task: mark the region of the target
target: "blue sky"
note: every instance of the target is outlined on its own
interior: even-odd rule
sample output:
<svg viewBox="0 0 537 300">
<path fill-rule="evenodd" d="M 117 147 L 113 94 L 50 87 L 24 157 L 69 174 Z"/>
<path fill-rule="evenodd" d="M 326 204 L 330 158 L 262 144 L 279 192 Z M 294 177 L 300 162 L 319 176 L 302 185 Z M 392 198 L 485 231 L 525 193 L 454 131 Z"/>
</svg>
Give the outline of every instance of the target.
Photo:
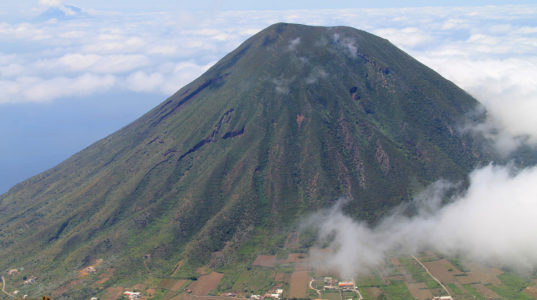
<svg viewBox="0 0 537 300">
<path fill-rule="evenodd" d="M 499 147 L 507 151 L 518 144 L 517 136 L 532 142 L 537 141 L 537 69 L 537 4 L 527 1 L 346 1 L 149 1 L 95 1 L 28 0 L 24 1 L 1 1 L 0 6 L 0 150 L 0 193 L 24 179 L 52 167 L 76 152 L 127 124 L 192 80 L 251 35 L 273 23 L 282 21 L 318 25 L 346 25 L 366 30 L 386 38 L 471 93 L 482 102 L 491 114 L 491 123 L 483 124 L 480 129 L 496 140 Z"/>
</svg>

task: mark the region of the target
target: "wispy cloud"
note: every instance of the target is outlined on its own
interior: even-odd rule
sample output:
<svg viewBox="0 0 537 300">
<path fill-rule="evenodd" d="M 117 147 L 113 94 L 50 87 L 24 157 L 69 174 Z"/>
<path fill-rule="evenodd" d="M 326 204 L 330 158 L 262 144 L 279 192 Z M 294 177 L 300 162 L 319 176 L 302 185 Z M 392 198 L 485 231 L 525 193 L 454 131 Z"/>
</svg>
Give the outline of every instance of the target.
<svg viewBox="0 0 537 300">
<path fill-rule="evenodd" d="M 61 5 L 62 4 L 62 0 L 38 0 L 38 3 L 42 5 L 47 6 L 56 7 Z"/>
<path fill-rule="evenodd" d="M 537 168 L 531 168 L 521 171 L 516 171 L 509 167 L 489 166 L 473 172 L 470 176 L 470 186 L 464 194 L 450 197 L 450 204 L 442 206 L 443 201 L 456 185 L 443 181 L 437 182 L 416 197 L 414 204 L 418 212 L 410 218 L 404 212 L 405 206 L 400 207 L 378 225 L 374 227 L 355 221 L 344 214 L 341 202 L 333 208 L 316 214 L 303 224 L 308 227 L 313 225 L 318 231 L 320 242 L 329 244 L 328 251 L 315 248 L 311 250 L 312 263 L 319 268 L 339 273 L 346 278 L 352 278 L 359 274 L 365 274 L 383 265 L 389 255 L 409 255 L 426 250 L 432 250 L 450 256 L 457 256 L 476 262 L 480 262 L 495 266 L 511 268 L 522 273 L 529 274 L 537 269 L 537 241 L 533 238 L 537 233 L 537 219 L 535 215 L 537 204 L 536 194 Z"/>
</svg>

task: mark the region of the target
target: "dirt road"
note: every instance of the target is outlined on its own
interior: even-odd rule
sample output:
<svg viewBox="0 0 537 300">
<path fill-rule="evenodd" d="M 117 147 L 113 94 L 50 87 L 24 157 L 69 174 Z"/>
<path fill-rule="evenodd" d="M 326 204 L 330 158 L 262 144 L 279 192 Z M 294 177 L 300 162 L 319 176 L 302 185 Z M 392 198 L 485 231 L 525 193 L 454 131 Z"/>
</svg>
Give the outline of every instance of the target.
<svg viewBox="0 0 537 300">
<path fill-rule="evenodd" d="M 428 275 L 438 283 L 443 289 L 447 294 L 448 296 L 452 296 L 451 295 L 447 288 L 442 284 L 440 280 L 439 280 L 434 276 L 433 275 L 428 269 L 417 257 L 413 255 L 412 257 L 424 268 Z"/>
<path fill-rule="evenodd" d="M 4 276 L 1 276 L 3 286 L 2 284 L 2 292 L 8 296 L 12 298 L 15 298 L 15 296 L 9 293 L 5 290 L 6 286 L 6 284 Z"/>
</svg>

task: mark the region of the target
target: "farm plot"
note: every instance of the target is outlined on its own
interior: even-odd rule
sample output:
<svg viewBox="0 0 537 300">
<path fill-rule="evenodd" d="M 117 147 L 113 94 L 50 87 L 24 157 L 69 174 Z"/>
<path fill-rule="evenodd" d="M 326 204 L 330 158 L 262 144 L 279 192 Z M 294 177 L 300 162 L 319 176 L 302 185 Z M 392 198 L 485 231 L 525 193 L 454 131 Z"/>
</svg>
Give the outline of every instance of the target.
<svg viewBox="0 0 537 300">
<path fill-rule="evenodd" d="M 216 289 L 220 281 L 224 275 L 216 272 L 209 273 L 211 274 L 201 276 L 192 284 L 189 287 L 192 292 L 192 295 L 199 296 L 207 296 L 212 290 Z"/>
<path fill-rule="evenodd" d="M 428 300 L 433 298 L 433 296 L 431 292 L 423 282 L 415 282 L 413 283 L 405 282 L 408 288 L 408 289 L 414 298 L 420 300 Z"/>
<path fill-rule="evenodd" d="M 272 255 L 258 255 L 252 265 L 256 266 L 269 267 L 271 268 L 275 266 L 276 260 L 276 256 Z"/>
<path fill-rule="evenodd" d="M 309 280 L 308 271 L 296 271 L 292 273 L 290 280 L 289 298 L 306 298 L 307 296 L 308 280 Z"/>
</svg>

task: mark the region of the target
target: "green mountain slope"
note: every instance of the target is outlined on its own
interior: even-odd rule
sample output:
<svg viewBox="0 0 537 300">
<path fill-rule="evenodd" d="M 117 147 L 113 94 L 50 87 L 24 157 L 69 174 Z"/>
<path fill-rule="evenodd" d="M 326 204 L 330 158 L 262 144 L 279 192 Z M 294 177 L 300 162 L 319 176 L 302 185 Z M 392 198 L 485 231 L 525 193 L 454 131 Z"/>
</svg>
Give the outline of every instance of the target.
<svg viewBox="0 0 537 300">
<path fill-rule="evenodd" d="M 255 235 L 262 233 L 278 235 L 292 226 L 300 215 L 332 204 L 340 197 L 348 197 L 347 211 L 358 218 L 374 223 L 390 208 L 410 198 L 415 191 L 440 178 L 460 180 L 479 163 L 488 160 L 474 141 L 457 130 L 457 125 L 477 103 L 471 96 L 381 38 L 349 27 L 316 27 L 276 23 L 250 38 L 201 76 L 133 123 L 92 145 L 54 168 L 21 183 L 0 197 L 0 269 L 20 267 L 41 272 L 42 279 L 63 278 L 100 257 L 114 262 L 115 280 L 144 277 L 147 273 L 171 274 L 177 261 L 184 258 L 192 266 L 207 263 L 215 251 L 223 251 L 231 256 Z M 149 256 L 152 263 L 143 265 Z"/>
</svg>

